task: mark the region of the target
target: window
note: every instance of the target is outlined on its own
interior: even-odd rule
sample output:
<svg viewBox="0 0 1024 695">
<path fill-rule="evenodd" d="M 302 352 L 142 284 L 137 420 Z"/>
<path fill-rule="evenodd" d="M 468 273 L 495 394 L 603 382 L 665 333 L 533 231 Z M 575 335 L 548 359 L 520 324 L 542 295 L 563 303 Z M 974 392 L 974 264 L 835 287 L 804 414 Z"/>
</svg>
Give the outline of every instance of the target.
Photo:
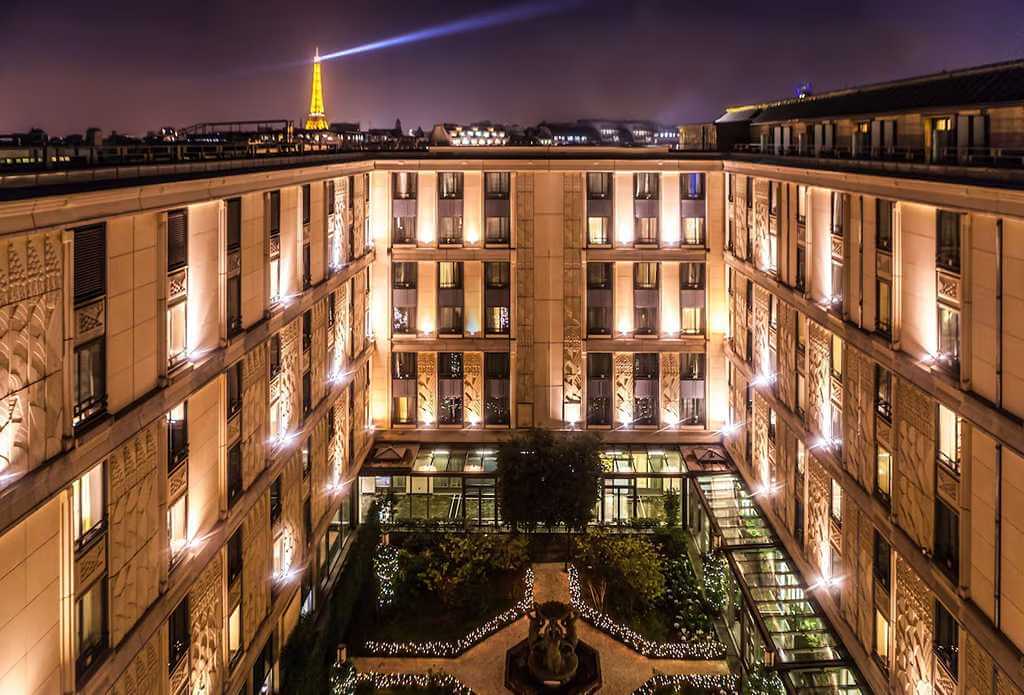
<svg viewBox="0 0 1024 695">
<path fill-rule="evenodd" d="M 181 295 L 177 300 L 169 304 L 167 310 L 168 363 L 173 366 L 183 361 L 187 351 L 187 299 Z"/>
<path fill-rule="evenodd" d="M 267 204 L 269 211 L 267 223 L 269 239 L 268 245 L 269 249 L 270 276 L 269 281 L 269 300 L 271 304 L 277 303 L 281 296 L 280 271 L 280 191 L 271 191 L 267 196 Z"/>
<path fill-rule="evenodd" d="M 777 427 L 777 416 L 775 410 L 769 407 L 768 416 L 768 439 L 773 445 L 776 441 Z"/>
<path fill-rule="evenodd" d="M 280 519 L 282 509 L 282 479 L 279 475 L 272 483 L 270 489 L 270 520 L 272 526 Z"/>
<path fill-rule="evenodd" d="M 441 261 L 438 266 L 438 333 L 443 334 L 461 334 L 463 330 L 463 267 L 461 262 Z"/>
<path fill-rule="evenodd" d="M 843 236 L 845 231 L 846 207 L 846 198 L 845 194 L 834 191 L 831 194 L 831 223 L 830 227 L 832 235 Z"/>
<path fill-rule="evenodd" d="M 489 335 L 508 335 L 510 331 L 511 320 L 510 299 L 510 264 L 506 262 L 484 262 L 485 333 Z"/>
<path fill-rule="evenodd" d="M 242 329 L 241 296 L 241 277 L 238 273 L 228 277 L 226 286 L 227 320 L 227 332 L 229 338 L 236 336 Z"/>
<path fill-rule="evenodd" d="M 408 425 L 415 424 L 417 415 L 417 354 L 413 352 L 392 352 L 392 423 L 402 425 Z"/>
<path fill-rule="evenodd" d="M 228 622 L 228 639 L 229 663 L 234 666 L 242 652 L 242 630 L 241 603 L 231 611 Z"/>
<path fill-rule="evenodd" d="M 239 250 L 241 246 L 242 232 L 242 203 L 241 198 L 233 198 L 226 201 L 227 250 L 231 252 Z"/>
<path fill-rule="evenodd" d="M 510 239 L 510 218 L 506 215 L 502 216 L 488 215 L 485 220 L 485 244 L 508 244 Z"/>
<path fill-rule="evenodd" d="M 798 224 L 805 224 L 806 222 L 808 206 L 808 187 L 801 185 L 797 185 L 797 220 Z"/>
<path fill-rule="evenodd" d="M 610 244 L 610 222 L 612 215 L 612 174 L 607 172 L 587 172 L 587 214 L 588 246 L 606 246 Z"/>
<path fill-rule="evenodd" d="M 889 622 L 883 613 L 876 608 L 875 611 L 875 618 L 874 641 L 873 645 L 874 655 L 884 668 L 888 668 L 888 662 L 890 631 Z"/>
<path fill-rule="evenodd" d="M 73 415 L 73 423 L 77 427 L 87 424 L 105 412 L 106 406 L 105 337 L 100 337 L 75 348 L 75 401 Z"/>
<path fill-rule="evenodd" d="M 959 377 L 959 348 L 960 326 L 960 311 L 940 302 L 937 306 L 938 336 L 938 352 L 936 359 L 940 366 L 955 376 Z"/>
<path fill-rule="evenodd" d="M 640 426 L 656 426 L 659 421 L 659 353 L 635 353 L 633 366 L 634 388 L 634 401 L 633 424 Z"/>
<path fill-rule="evenodd" d="M 893 221 L 895 205 L 892 201 L 881 199 L 876 199 L 876 248 L 881 251 L 892 253 L 893 247 Z"/>
<path fill-rule="evenodd" d="M 778 182 L 770 180 L 768 182 L 768 192 L 769 214 L 777 217 L 779 209 L 779 198 L 780 186 Z"/>
<path fill-rule="evenodd" d="M 486 199 L 497 200 L 508 200 L 510 191 L 510 172 L 487 172 L 484 174 L 485 196 Z"/>
<path fill-rule="evenodd" d="M 227 467 L 227 493 L 229 506 L 235 502 L 241 494 L 243 490 L 242 465 L 241 443 L 237 443 L 229 449 Z"/>
<path fill-rule="evenodd" d="M 463 421 L 463 355 L 459 352 L 440 352 L 438 356 L 438 374 L 439 378 L 438 391 L 438 402 L 439 406 L 438 421 L 440 425 L 461 425 Z"/>
<path fill-rule="evenodd" d="M 705 196 L 705 175 L 702 173 L 690 173 L 682 175 L 681 195 L 683 199 L 690 200 L 703 200 Z"/>
<path fill-rule="evenodd" d="M 682 217 L 682 244 L 689 246 L 703 246 L 705 239 L 704 231 L 705 221 L 703 217 Z"/>
<path fill-rule="evenodd" d="M 102 528 L 105 512 L 105 497 L 104 470 L 102 462 L 79 478 L 72 482 L 73 528 L 76 547 L 80 548 L 95 536 Z"/>
<path fill-rule="evenodd" d="M 659 296 L 658 283 L 658 262 L 635 262 L 634 267 L 634 332 L 639 335 L 652 335 L 657 333 Z"/>
<path fill-rule="evenodd" d="M 882 535 L 875 531 L 874 534 L 874 551 L 873 573 L 875 580 L 888 592 L 891 588 L 891 549 L 890 545 Z"/>
<path fill-rule="evenodd" d="M 307 310 L 302 317 L 302 348 L 304 352 L 307 351 L 311 348 L 312 340 L 312 310 Z"/>
<path fill-rule="evenodd" d="M 392 264 L 392 301 L 393 305 L 392 330 L 394 334 L 416 334 L 417 282 L 417 264 L 413 262 L 397 262 Z"/>
<path fill-rule="evenodd" d="M 243 567 L 242 529 L 238 529 L 229 539 L 227 546 L 227 575 L 229 588 L 241 576 Z"/>
<path fill-rule="evenodd" d="M 168 506 L 167 518 L 168 522 L 168 530 L 171 565 L 175 564 L 180 557 L 188 542 L 187 521 L 187 492 L 180 496 Z"/>
<path fill-rule="evenodd" d="M 806 288 L 806 252 L 803 245 L 798 245 L 796 251 L 796 271 L 795 288 L 802 293 Z"/>
<path fill-rule="evenodd" d="M 875 491 L 878 496 L 887 504 L 891 498 L 892 482 L 892 454 L 880 444 L 876 448 L 876 468 Z"/>
<path fill-rule="evenodd" d="M 659 174 L 654 172 L 642 172 L 634 174 L 634 196 L 635 200 L 657 200 L 659 193 Z"/>
<path fill-rule="evenodd" d="M 242 376 L 243 362 L 244 361 L 240 360 L 228 367 L 226 376 L 227 384 L 227 419 L 231 419 L 236 413 L 240 412 L 242 405 L 242 392 L 243 380 Z"/>
<path fill-rule="evenodd" d="M 939 439 L 938 454 L 939 463 L 958 476 L 961 468 L 962 419 L 953 411 L 940 404 L 938 408 L 938 435 Z"/>
<path fill-rule="evenodd" d="M 891 283 L 887 280 L 879 277 L 876 281 L 877 321 L 876 319 L 877 332 L 887 337 L 891 337 L 892 325 L 892 290 Z"/>
<path fill-rule="evenodd" d="M 959 274 L 961 261 L 961 248 L 960 215 L 949 211 L 939 210 L 937 214 L 937 240 L 936 265 L 941 269 L 954 273 Z"/>
<path fill-rule="evenodd" d="M 302 286 L 303 290 L 309 289 L 311 286 L 311 245 L 307 240 L 302 247 Z"/>
<path fill-rule="evenodd" d="M 280 335 L 275 333 L 270 339 L 269 360 L 270 375 L 271 379 L 281 372 L 281 348 Z"/>
<path fill-rule="evenodd" d="M 107 647 L 108 643 L 107 624 L 107 580 L 105 576 L 89 588 L 77 599 L 75 609 L 75 621 L 77 654 L 76 669 L 79 677 L 90 670 Z"/>
<path fill-rule="evenodd" d="M 634 173 L 634 239 L 637 244 L 654 245 L 658 244 L 658 214 L 659 174 L 651 172 Z"/>
<path fill-rule="evenodd" d="M 842 524 L 842 488 L 835 479 L 831 479 L 830 484 L 830 502 L 829 507 L 831 519 L 837 524 Z"/>
<path fill-rule="evenodd" d="M 301 456 L 303 477 L 304 479 L 308 478 L 312 467 L 312 456 L 313 448 L 312 437 L 308 436 L 305 440 L 301 449 L 300 456 Z"/>
<path fill-rule="evenodd" d="M 394 199 L 416 199 L 417 178 L 415 172 L 396 172 L 392 174 L 392 191 Z"/>
<path fill-rule="evenodd" d="M 336 297 L 333 291 L 327 295 L 327 328 L 330 329 L 334 327 L 336 320 Z"/>
<path fill-rule="evenodd" d="M 489 352 L 484 355 L 485 387 L 485 425 L 506 425 L 510 424 L 509 387 L 510 365 L 509 353 L 499 353 Z"/>
<path fill-rule="evenodd" d="M 936 498 L 935 517 L 934 561 L 952 582 L 956 585 L 959 575 L 959 516 L 941 498 Z"/>
<path fill-rule="evenodd" d="M 843 341 L 837 334 L 831 334 L 831 347 L 830 368 L 832 377 L 842 382 L 843 374 Z"/>
<path fill-rule="evenodd" d="M 606 199 L 611 198 L 612 190 L 612 174 L 608 172 L 587 172 L 587 195 L 589 200 Z"/>
<path fill-rule="evenodd" d="M 587 335 L 612 335 L 612 303 L 613 263 L 594 263 L 587 263 Z"/>
<path fill-rule="evenodd" d="M 442 172 L 438 174 L 438 185 L 439 197 L 442 199 L 461 199 L 463 194 L 463 174 L 460 172 Z"/>
<path fill-rule="evenodd" d="M 187 458 L 189 450 L 187 414 L 187 402 L 182 402 L 170 410 L 167 414 L 168 438 L 168 471 L 175 469 L 181 462 Z"/>
<path fill-rule="evenodd" d="M 702 262 L 682 262 L 680 265 L 680 287 L 687 289 L 699 289 L 703 290 L 705 285 L 705 264 Z"/>
<path fill-rule="evenodd" d="M 187 265 L 188 259 L 188 220 L 186 208 L 167 212 L 167 268 L 168 272 L 177 270 Z"/>
<path fill-rule="evenodd" d="M 310 184 L 305 184 L 301 186 L 301 203 L 302 223 L 307 226 L 310 223 L 311 213 L 311 189 Z"/>
<path fill-rule="evenodd" d="M 611 353 L 587 353 L 587 424 L 591 426 L 610 426 L 612 422 L 612 368 L 613 362 Z"/>
<path fill-rule="evenodd" d="M 843 305 L 844 288 L 843 267 L 842 262 L 835 259 L 831 261 L 831 286 L 830 309 L 835 312 L 841 312 Z"/>
<path fill-rule="evenodd" d="M 187 595 L 173 611 L 168 621 L 169 639 L 169 649 L 168 672 L 173 673 L 180 662 L 188 656 L 190 641 L 189 603 Z"/>
<path fill-rule="evenodd" d="M 683 335 L 703 334 L 704 329 L 705 295 L 705 264 L 697 262 L 681 262 L 679 275 L 680 289 L 679 303 L 680 309 L 680 330 Z"/>
<path fill-rule="evenodd" d="M 734 193 L 735 187 L 734 174 L 728 173 L 726 176 L 726 185 L 727 201 L 730 203 L 734 202 Z"/>
<path fill-rule="evenodd" d="M 955 619 L 937 599 L 935 605 L 935 617 L 933 641 L 933 649 L 936 657 L 946 668 L 955 679 L 958 675 L 959 635 L 959 626 Z"/>
<path fill-rule="evenodd" d="M 876 398 L 875 406 L 876 412 L 887 421 L 891 421 L 892 409 L 892 375 L 890 371 L 880 365 L 875 365 L 875 372 Z"/>
<path fill-rule="evenodd" d="M 275 683 L 273 640 L 272 636 L 268 638 L 266 645 L 261 652 L 253 668 L 253 695 L 271 695 L 276 692 Z"/>
<path fill-rule="evenodd" d="M 106 292 L 107 260 L 105 223 L 76 229 L 73 236 L 74 242 L 73 278 L 74 304 L 78 306 L 103 296 Z"/>
</svg>

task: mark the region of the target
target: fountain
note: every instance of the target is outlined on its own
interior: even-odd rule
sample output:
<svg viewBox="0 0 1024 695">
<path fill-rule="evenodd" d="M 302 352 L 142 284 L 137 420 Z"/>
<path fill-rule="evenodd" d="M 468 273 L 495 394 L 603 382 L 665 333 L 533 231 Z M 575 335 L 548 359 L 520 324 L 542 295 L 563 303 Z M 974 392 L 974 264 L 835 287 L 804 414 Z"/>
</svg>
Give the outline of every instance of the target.
<svg viewBox="0 0 1024 695">
<path fill-rule="evenodd" d="M 586 695 L 597 691 L 601 684 L 599 656 L 593 648 L 578 639 L 575 625 L 578 615 L 572 607 L 562 602 L 551 601 L 537 604 L 527 613 L 529 621 L 529 636 L 508 650 L 506 657 L 505 684 L 508 689 L 520 695 Z"/>
</svg>

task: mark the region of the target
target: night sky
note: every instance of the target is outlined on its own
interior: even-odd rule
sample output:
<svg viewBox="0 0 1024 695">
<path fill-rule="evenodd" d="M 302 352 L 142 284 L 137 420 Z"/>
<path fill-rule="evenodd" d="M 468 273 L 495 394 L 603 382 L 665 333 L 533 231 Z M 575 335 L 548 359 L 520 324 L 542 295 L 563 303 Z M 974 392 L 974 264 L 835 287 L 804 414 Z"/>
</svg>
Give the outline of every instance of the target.
<svg viewBox="0 0 1024 695">
<path fill-rule="evenodd" d="M 331 121 L 361 121 L 364 128 L 390 126 L 398 116 L 405 127 L 482 120 L 521 124 L 581 118 L 644 118 L 672 124 L 713 119 L 727 105 L 789 96 L 803 80 L 819 91 L 1024 56 L 1024 0 L 905 1 L 888 0 L 732 2 L 728 0 L 677 1 L 544 0 L 563 9 L 541 17 L 324 62 L 327 115 Z M 202 1 L 0 0 L 0 134 L 41 127 L 54 136 L 83 131 L 89 125 L 138 135 L 165 125 L 182 126 L 202 121 L 303 117 L 308 104 L 309 60 L 316 45 L 326 53 L 518 4 L 479 1 L 413 2 L 406 0 Z"/>
</svg>

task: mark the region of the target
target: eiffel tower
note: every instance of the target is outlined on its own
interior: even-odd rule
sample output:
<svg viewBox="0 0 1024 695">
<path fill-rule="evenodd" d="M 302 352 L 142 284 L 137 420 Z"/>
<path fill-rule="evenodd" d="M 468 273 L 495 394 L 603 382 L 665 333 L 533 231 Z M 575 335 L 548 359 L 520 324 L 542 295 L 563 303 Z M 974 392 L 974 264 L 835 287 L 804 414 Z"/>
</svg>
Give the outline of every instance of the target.
<svg viewBox="0 0 1024 695">
<path fill-rule="evenodd" d="M 320 61 L 319 53 L 317 48 L 315 54 L 313 65 L 313 74 L 311 95 L 309 113 L 305 121 L 304 127 L 308 130 L 327 130 L 329 126 L 325 113 Z"/>
</svg>

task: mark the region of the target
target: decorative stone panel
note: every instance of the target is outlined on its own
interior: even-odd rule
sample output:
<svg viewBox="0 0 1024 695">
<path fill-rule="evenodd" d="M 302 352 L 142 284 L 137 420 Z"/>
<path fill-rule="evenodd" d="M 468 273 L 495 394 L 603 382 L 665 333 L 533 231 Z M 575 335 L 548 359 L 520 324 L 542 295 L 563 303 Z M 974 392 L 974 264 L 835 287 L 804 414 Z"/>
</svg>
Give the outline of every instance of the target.
<svg viewBox="0 0 1024 695">
<path fill-rule="evenodd" d="M 281 516 L 273 532 L 281 535 L 284 540 L 285 568 L 298 568 L 304 560 L 301 556 L 302 549 L 310 539 L 304 539 L 304 526 L 302 514 L 303 476 L 301 452 L 296 451 L 290 458 L 282 474 L 282 489 L 283 495 Z M 324 472 L 326 468 L 325 446 L 327 437 L 326 422 L 322 420 L 312 431 L 312 468 L 310 475 L 313 480 L 312 497 L 324 497 L 326 485 Z"/>
<path fill-rule="evenodd" d="M 165 660 L 161 658 L 161 645 L 163 629 L 153 634 L 140 651 L 136 654 L 127 668 L 118 678 L 109 691 L 107 695 L 163 695 L 167 692 L 163 671 L 166 667 Z"/>
<path fill-rule="evenodd" d="M 353 356 L 360 353 L 366 340 L 365 333 L 365 316 L 368 309 L 366 292 L 362 290 L 365 286 L 367 269 L 355 275 L 352 280 L 353 314 L 350 321 L 350 327 L 353 337 Z"/>
<path fill-rule="evenodd" d="M 270 580 L 272 569 L 269 512 L 269 492 L 265 492 L 247 514 L 242 527 L 243 565 L 243 600 L 242 605 L 243 643 L 247 649 L 270 608 Z"/>
<path fill-rule="evenodd" d="M 242 468 L 243 488 L 248 488 L 265 466 L 266 442 L 268 437 L 269 393 L 268 377 L 269 343 L 265 341 L 246 353 L 243 362 L 243 400 L 241 424 L 242 430 Z"/>
<path fill-rule="evenodd" d="M 727 450 L 732 458 L 738 465 L 749 466 L 745 449 L 746 433 L 746 391 L 747 381 L 739 369 L 734 369 L 734 385 L 728 395 L 736 423 L 744 423 L 731 434 L 724 436 L 724 442 Z"/>
<path fill-rule="evenodd" d="M 843 460 L 847 471 L 867 489 L 872 489 L 874 454 L 872 425 L 874 421 L 874 362 L 861 352 L 847 344 L 845 350 L 843 408 L 842 412 L 843 424 Z"/>
<path fill-rule="evenodd" d="M 769 292 L 760 286 L 754 285 L 754 297 L 753 336 L 754 340 L 753 351 L 753 368 L 755 372 L 767 375 L 773 374 L 769 357 Z"/>
<path fill-rule="evenodd" d="M 327 345 L 327 299 L 316 302 L 312 309 L 312 342 L 310 354 L 312 359 L 311 371 L 312 401 L 314 405 L 320 402 L 326 394 L 328 370 Z"/>
<path fill-rule="evenodd" d="M 573 404 L 581 415 L 583 396 L 583 371 L 582 256 L 584 224 L 583 215 L 583 173 L 565 173 L 563 177 L 563 282 L 563 400 L 565 404 Z"/>
<path fill-rule="evenodd" d="M 159 473 L 157 443 L 160 439 L 160 423 L 154 423 L 113 452 L 107 459 L 109 492 L 108 513 L 108 567 L 110 602 L 110 638 L 113 645 L 118 644 L 157 597 L 159 590 L 160 543 L 158 535 L 162 527 L 164 512 L 159 500 L 158 486 L 164 483 Z"/>
<path fill-rule="evenodd" d="M 907 381 L 894 375 L 896 394 L 894 401 L 894 426 L 896 438 L 894 457 L 894 483 L 893 506 L 898 523 L 921 548 L 931 549 L 933 536 L 935 449 L 934 435 L 935 429 L 935 405 L 927 395 Z"/>
<path fill-rule="evenodd" d="M 21 475 L 61 452 L 63 428 L 63 319 L 62 306 L 63 253 L 60 231 L 4 238 L 0 245 L 0 404 L 0 432 L 10 448 L 0 454 L 9 461 L 4 473 Z M 105 303 L 101 301 L 92 331 L 96 335 L 102 335 Z"/>
<path fill-rule="evenodd" d="M 534 374 L 534 303 L 534 235 L 535 231 L 534 208 L 534 174 L 520 171 L 515 177 L 516 187 L 516 257 L 516 333 L 514 366 L 515 372 L 515 383 L 516 415 L 513 425 L 519 427 L 533 426 Z"/>
<path fill-rule="evenodd" d="M 336 294 L 335 350 L 336 354 L 334 366 L 338 368 L 346 366 L 352 357 L 350 350 L 350 342 L 352 315 L 350 308 L 350 293 L 351 279 L 341 284 Z"/>
<path fill-rule="evenodd" d="M 932 642 L 934 613 L 933 600 L 923 582 L 904 559 L 896 555 L 896 609 L 894 639 L 895 647 L 893 669 L 893 679 L 897 692 L 903 695 L 919 695 L 919 682 L 931 683 Z"/>
<path fill-rule="evenodd" d="M 191 633 L 190 657 L 191 665 L 190 683 L 193 693 L 220 693 L 223 674 L 223 665 L 221 661 L 224 607 L 222 603 L 224 570 L 222 560 L 222 553 L 217 553 L 190 589 L 189 596 L 190 629 Z M 243 628 L 249 628 L 250 623 L 243 619 Z"/>
<path fill-rule="evenodd" d="M 815 432 L 826 433 L 830 431 L 830 377 L 831 333 L 814 321 L 808 320 L 808 336 L 807 355 L 808 359 L 806 379 L 807 397 L 807 424 Z"/>
<path fill-rule="evenodd" d="M 366 190 L 365 179 L 367 178 L 362 175 L 355 175 L 350 178 L 352 189 L 350 192 L 353 198 L 352 215 L 351 224 L 354 231 L 353 235 L 356 239 L 361 240 L 367 214 L 368 204 L 368 191 Z M 350 259 L 357 254 L 356 249 L 350 249 Z M 362 244 L 357 241 L 356 246 L 361 249 Z"/>
<path fill-rule="evenodd" d="M 662 420 L 669 423 L 678 422 L 681 416 L 680 407 L 680 354 L 675 352 L 660 353 L 661 395 L 661 411 Z"/>
<path fill-rule="evenodd" d="M 353 396 L 351 418 L 353 435 L 354 450 L 350 452 L 349 463 L 354 466 L 357 458 L 363 450 L 368 437 L 368 429 L 372 423 L 367 421 L 366 405 L 368 397 L 369 384 L 365 369 L 359 369 L 355 374 L 351 387 Z"/>
<path fill-rule="evenodd" d="M 437 389 L 436 377 L 437 373 L 437 354 L 433 352 L 419 352 L 417 358 L 417 399 L 419 414 L 419 422 L 424 423 L 436 423 L 437 419 L 436 397 Z"/>
<path fill-rule="evenodd" d="M 788 407 L 792 409 L 796 408 L 796 376 L 797 372 L 796 333 L 797 310 L 787 304 L 779 302 L 779 322 L 777 340 L 777 348 L 778 372 L 776 376 L 776 383 L 780 400 Z"/>
<path fill-rule="evenodd" d="M 768 181 L 755 181 L 754 190 L 754 226 L 751 233 L 755 262 L 758 268 L 767 271 L 770 265 L 769 242 L 768 238 L 769 218 Z"/>
<path fill-rule="evenodd" d="M 616 423 L 632 423 L 634 408 L 633 365 L 633 353 L 614 353 L 614 365 L 615 413 Z"/>
<path fill-rule="evenodd" d="M 733 175 L 733 196 L 734 200 L 732 208 L 734 221 L 733 228 L 733 242 L 735 255 L 740 258 L 747 258 L 747 215 L 745 177 L 741 175 Z"/>
<path fill-rule="evenodd" d="M 808 492 L 806 504 L 806 553 L 808 558 L 823 574 L 828 572 L 830 555 L 829 545 L 830 529 L 830 518 L 828 508 L 830 493 L 830 478 L 821 463 L 812 455 L 807 455 Z"/>
<path fill-rule="evenodd" d="M 467 423 L 481 423 L 483 416 L 483 400 L 482 396 L 483 380 L 483 353 L 477 352 L 465 352 L 463 356 L 463 370 L 464 406 Z"/>
<path fill-rule="evenodd" d="M 751 471 L 756 480 L 762 483 L 770 483 L 770 476 L 768 461 L 768 455 L 769 443 L 768 438 L 769 406 L 762 396 L 755 391 L 753 395 L 752 450 Z"/>
<path fill-rule="evenodd" d="M 291 432 L 301 424 L 301 364 L 300 317 L 285 325 L 279 333 L 281 354 L 281 371 L 277 378 L 278 386 L 278 403 L 281 431 Z"/>
</svg>

